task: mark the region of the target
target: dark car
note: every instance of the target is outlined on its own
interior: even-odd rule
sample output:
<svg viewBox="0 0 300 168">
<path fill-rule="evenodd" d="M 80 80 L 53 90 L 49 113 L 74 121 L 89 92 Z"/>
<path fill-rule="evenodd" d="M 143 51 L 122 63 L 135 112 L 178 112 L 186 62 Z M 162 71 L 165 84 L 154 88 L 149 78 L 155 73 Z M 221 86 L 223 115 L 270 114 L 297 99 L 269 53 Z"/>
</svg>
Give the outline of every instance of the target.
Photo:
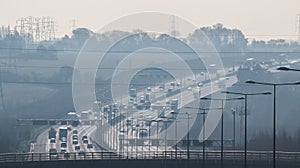
<svg viewBox="0 0 300 168">
<path fill-rule="evenodd" d="M 77 130 L 73 130 L 73 134 L 76 134 L 77 136 L 78 132 Z"/>
<path fill-rule="evenodd" d="M 75 148 L 76 151 L 80 150 L 80 146 L 78 145 L 76 145 Z"/>
<path fill-rule="evenodd" d="M 75 140 L 75 139 L 78 140 L 78 136 L 77 135 L 73 135 L 72 139 Z"/>
<path fill-rule="evenodd" d="M 73 144 L 76 145 L 78 144 L 78 140 L 73 140 Z"/>
<path fill-rule="evenodd" d="M 87 148 L 93 148 L 93 144 L 87 144 Z"/>
<path fill-rule="evenodd" d="M 62 142 L 61 144 L 61 148 L 66 148 L 67 147 L 67 143 L 66 142 Z"/>
<path fill-rule="evenodd" d="M 89 138 L 86 136 L 88 135 L 84 135 L 83 137 L 82 135 L 82 140 Z"/>
</svg>

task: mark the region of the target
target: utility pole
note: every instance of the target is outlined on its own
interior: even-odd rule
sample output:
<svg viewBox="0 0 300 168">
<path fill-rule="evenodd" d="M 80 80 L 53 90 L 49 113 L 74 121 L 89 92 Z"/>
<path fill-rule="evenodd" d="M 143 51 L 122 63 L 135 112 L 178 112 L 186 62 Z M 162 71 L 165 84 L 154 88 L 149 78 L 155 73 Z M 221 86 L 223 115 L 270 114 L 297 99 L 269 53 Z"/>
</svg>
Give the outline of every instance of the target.
<svg viewBox="0 0 300 168">
<path fill-rule="evenodd" d="M 234 107 L 236 108 L 232 109 L 233 121 L 233 148 L 235 151 L 236 147 L 236 113 L 238 109 L 238 107 Z"/>
<path fill-rule="evenodd" d="M 76 29 L 77 27 L 78 21 L 74 19 L 71 20 L 72 26 L 71 24 L 72 30 L 72 31 Z"/>
<path fill-rule="evenodd" d="M 176 38 L 178 35 L 179 37 L 179 33 L 176 29 L 176 18 L 173 14 L 171 17 L 170 30 L 170 35 Z"/>
<path fill-rule="evenodd" d="M 296 25 L 297 27 L 296 26 L 297 32 L 297 42 L 300 43 L 300 14 L 297 15 Z"/>
<path fill-rule="evenodd" d="M 0 105 L 0 114 L 3 113 L 1 114 L 5 114 L 6 109 L 4 101 L 3 91 L 3 87 L 2 82 L 3 84 L 2 78 L 2 74 L 1 63 L 0 66 L 0 100 L 1 98 Z"/>
</svg>

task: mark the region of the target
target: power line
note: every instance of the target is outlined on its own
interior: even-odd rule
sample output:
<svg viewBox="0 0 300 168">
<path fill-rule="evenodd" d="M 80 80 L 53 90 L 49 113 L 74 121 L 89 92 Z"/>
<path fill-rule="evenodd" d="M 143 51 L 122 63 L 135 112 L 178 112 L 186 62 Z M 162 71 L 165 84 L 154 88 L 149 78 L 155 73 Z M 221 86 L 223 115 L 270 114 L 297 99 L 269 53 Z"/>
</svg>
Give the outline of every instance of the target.
<svg viewBox="0 0 300 168">
<path fill-rule="evenodd" d="M 74 67 L 68 66 L 18 66 L 18 65 L 14 67 L 8 66 L 2 66 L 2 68 L 6 68 L 7 69 L 11 68 L 26 69 L 61 69 L 69 67 L 69 68 L 73 68 Z M 107 67 L 93 68 L 85 67 L 82 67 L 78 68 L 74 68 L 76 70 L 132 70 L 136 68 L 125 68 Z M 204 68 L 192 68 L 192 67 L 189 69 L 183 68 L 177 67 L 179 68 L 173 67 L 172 68 L 168 68 L 168 70 L 188 70 L 203 71 L 207 71 L 209 69 Z M 266 69 L 255 69 L 251 70 L 245 69 L 240 69 L 240 71 L 251 71 L 249 72 L 258 71 L 266 71 Z M 146 73 L 148 71 L 156 70 L 157 71 L 165 71 L 158 68 L 159 69 L 145 69 Z M 221 69 L 223 68 L 209 68 L 210 71 L 211 70 L 224 70 L 227 68 Z M 151 74 L 154 75 L 156 74 Z M 144 76 L 143 74 L 142 76 Z"/>
<path fill-rule="evenodd" d="M 48 49 L 30 48 L 16 48 L 4 47 L 0 47 L 0 50 L 13 50 L 32 51 L 40 51 L 67 52 L 87 52 L 94 53 L 92 52 L 103 53 L 131 53 L 137 51 L 135 50 L 111 50 L 107 51 L 101 50 L 87 50 L 69 49 Z M 179 53 L 177 54 L 184 53 L 195 53 L 193 54 L 200 53 L 242 53 L 280 53 L 284 54 L 293 53 L 300 53 L 300 51 L 168 51 L 138 51 L 138 53 L 159 53 L 157 54 L 166 53 Z"/>
<path fill-rule="evenodd" d="M 63 82 L 55 82 L 31 81 L 2 81 L 2 84 L 24 84 L 41 85 L 87 85 L 104 86 L 110 85 L 112 84 L 122 86 L 126 86 L 129 84 L 127 83 L 118 83 L 104 82 L 100 82 L 93 84 L 89 83 L 85 83 L 81 82 L 82 83 Z M 258 86 L 251 85 L 244 83 L 236 83 L 235 86 L 250 87 L 256 87 Z M 143 84 L 139 83 L 130 83 L 130 85 L 141 86 L 147 86 L 150 84 L 148 83 Z M 291 86 L 294 87 L 300 87 L 298 86 Z M 158 85 L 160 84 L 158 83 L 157 83 Z M 213 82 L 212 80 L 211 82 Z"/>
</svg>

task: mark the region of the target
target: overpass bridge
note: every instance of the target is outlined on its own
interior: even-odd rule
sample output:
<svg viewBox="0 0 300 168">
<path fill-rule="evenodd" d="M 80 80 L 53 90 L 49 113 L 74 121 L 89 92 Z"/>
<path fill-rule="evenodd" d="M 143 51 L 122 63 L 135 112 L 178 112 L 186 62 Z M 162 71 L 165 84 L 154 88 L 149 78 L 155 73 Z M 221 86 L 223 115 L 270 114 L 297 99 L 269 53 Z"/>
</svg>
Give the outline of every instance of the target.
<svg viewBox="0 0 300 168">
<path fill-rule="evenodd" d="M 202 152 L 198 151 L 190 151 L 190 156 L 188 159 L 186 151 L 179 151 L 175 153 L 174 151 L 165 151 L 161 153 L 157 153 L 153 152 L 151 155 L 141 155 L 134 153 L 127 155 L 119 155 L 113 152 L 94 152 L 76 153 L 78 152 L 70 153 L 58 153 L 55 155 L 51 155 L 48 153 L 27 153 L 19 154 L 21 153 L 1 154 L 0 157 L 0 167 L 10 168 L 17 167 L 29 168 L 34 167 L 43 167 L 48 168 L 52 167 L 61 168 L 67 167 L 80 168 L 86 166 L 90 168 L 97 167 L 97 168 L 102 167 L 116 168 L 123 167 L 139 167 L 148 168 L 159 167 L 163 168 L 167 167 L 190 168 L 198 167 L 214 168 L 221 167 L 220 156 L 220 151 L 207 151 L 203 157 Z M 247 166 L 249 168 L 265 168 L 272 167 L 272 152 L 264 151 L 249 151 L 247 155 L 248 159 Z M 277 152 L 276 159 L 276 168 L 296 168 L 300 167 L 300 152 Z M 244 167 L 243 157 L 243 151 L 224 151 L 224 157 L 223 168 Z"/>
</svg>

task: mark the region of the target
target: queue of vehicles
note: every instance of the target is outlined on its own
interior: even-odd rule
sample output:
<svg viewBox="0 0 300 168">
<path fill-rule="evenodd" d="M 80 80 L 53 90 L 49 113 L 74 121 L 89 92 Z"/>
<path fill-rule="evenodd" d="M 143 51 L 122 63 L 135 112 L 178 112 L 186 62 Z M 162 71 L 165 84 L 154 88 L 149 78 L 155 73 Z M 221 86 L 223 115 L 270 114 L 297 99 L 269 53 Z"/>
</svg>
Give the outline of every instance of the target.
<svg viewBox="0 0 300 168">
<path fill-rule="evenodd" d="M 63 126 L 58 128 L 58 141 L 56 138 L 57 131 L 53 128 L 50 128 L 49 132 L 48 130 L 48 138 L 50 142 L 49 147 L 49 156 L 51 160 L 56 159 L 57 159 L 57 154 L 58 152 L 57 145 L 55 144 L 60 143 L 59 148 L 60 146 L 60 153 L 66 154 L 63 156 L 65 157 L 69 157 L 67 149 L 68 145 L 67 140 L 68 135 L 68 131 L 71 131 L 72 129 L 70 126 L 66 127 L 67 126 Z M 82 153 L 80 145 L 79 146 L 78 130 L 74 129 L 73 128 L 72 135 L 72 145 L 74 145 L 74 150 Z M 88 149 L 94 148 L 92 147 L 94 146 L 90 143 L 89 142 L 88 137 L 87 135 L 83 135 L 81 139 L 82 143 L 86 145 Z"/>
</svg>

